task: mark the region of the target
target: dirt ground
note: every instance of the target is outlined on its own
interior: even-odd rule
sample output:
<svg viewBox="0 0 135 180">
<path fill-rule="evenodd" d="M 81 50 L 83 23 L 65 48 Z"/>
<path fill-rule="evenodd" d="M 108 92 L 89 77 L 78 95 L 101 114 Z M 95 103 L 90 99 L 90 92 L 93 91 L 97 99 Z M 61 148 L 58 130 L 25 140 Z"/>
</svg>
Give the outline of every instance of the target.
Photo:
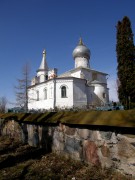
<svg viewBox="0 0 135 180">
<path fill-rule="evenodd" d="M 77 161 L 57 155 L 53 153 L 47 153 L 46 154 L 45 149 L 40 148 L 36 148 L 25 145 L 13 139 L 6 137 L 1 137 L 0 135 L 0 180 L 55 180 L 108 180 L 131 180 L 131 177 L 126 177 L 117 172 L 114 172 L 110 169 L 102 169 L 101 167 L 97 167 L 91 166 L 85 163 Z"/>
</svg>

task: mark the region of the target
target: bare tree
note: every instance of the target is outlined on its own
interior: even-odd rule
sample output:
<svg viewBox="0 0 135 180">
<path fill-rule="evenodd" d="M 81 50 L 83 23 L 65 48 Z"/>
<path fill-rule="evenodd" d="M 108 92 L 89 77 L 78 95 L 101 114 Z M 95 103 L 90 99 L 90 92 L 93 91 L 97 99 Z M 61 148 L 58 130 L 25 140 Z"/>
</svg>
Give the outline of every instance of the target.
<svg viewBox="0 0 135 180">
<path fill-rule="evenodd" d="M 0 112 L 3 113 L 6 111 L 7 100 L 6 97 L 5 98 L 4 96 L 0 98 Z"/>
<path fill-rule="evenodd" d="M 15 91 L 16 95 L 16 105 L 20 107 L 26 112 L 28 111 L 28 94 L 27 89 L 30 84 L 30 68 L 28 64 L 26 63 L 23 68 L 22 71 L 22 79 L 17 79 L 18 84 L 19 85 L 15 86 L 16 92 Z"/>
</svg>

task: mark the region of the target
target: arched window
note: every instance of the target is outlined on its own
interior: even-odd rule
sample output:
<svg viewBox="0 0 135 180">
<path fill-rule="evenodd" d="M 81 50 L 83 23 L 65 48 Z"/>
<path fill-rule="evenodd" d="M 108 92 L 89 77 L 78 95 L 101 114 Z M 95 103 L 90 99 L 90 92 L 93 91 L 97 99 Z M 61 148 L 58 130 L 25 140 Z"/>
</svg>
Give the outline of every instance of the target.
<svg viewBox="0 0 135 180">
<path fill-rule="evenodd" d="M 37 101 L 39 101 L 39 91 L 37 91 Z"/>
<path fill-rule="evenodd" d="M 47 99 L 47 89 L 45 87 L 44 92 L 44 99 Z"/>
<path fill-rule="evenodd" d="M 103 98 L 105 99 L 106 98 L 106 94 L 104 92 L 103 94 Z"/>
<path fill-rule="evenodd" d="M 46 73 L 45 78 L 45 80 L 48 80 L 48 75 Z"/>
<path fill-rule="evenodd" d="M 67 97 L 66 92 L 67 94 L 66 90 L 66 86 L 62 86 L 61 89 L 61 97 L 63 98 Z"/>
<path fill-rule="evenodd" d="M 92 73 L 92 78 L 93 82 L 95 80 L 97 80 L 97 75 L 94 71 L 94 73 Z"/>
</svg>

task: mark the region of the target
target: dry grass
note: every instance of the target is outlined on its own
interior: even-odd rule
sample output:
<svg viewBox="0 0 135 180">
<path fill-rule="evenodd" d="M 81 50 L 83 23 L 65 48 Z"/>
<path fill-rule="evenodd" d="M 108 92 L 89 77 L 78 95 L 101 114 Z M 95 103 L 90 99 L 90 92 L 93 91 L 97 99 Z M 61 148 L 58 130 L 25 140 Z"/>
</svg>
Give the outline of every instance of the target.
<svg viewBox="0 0 135 180">
<path fill-rule="evenodd" d="M 45 150 L 43 149 L 31 147 L 27 145 L 22 145 L 21 143 L 9 138 L 5 137 L 0 137 L 0 180 L 18 180 L 22 179 L 31 180 L 40 180 L 44 179 L 49 180 L 84 180 L 128 180 L 132 179 L 130 177 L 126 177 L 122 175 L 119 173 L 115 172 L 110 169 L 102 169 L 101 167 L 97 167 L 91 166 L 85 163 L 77 161 L 52 153 L 46 154 Z"/>
<path fill-rule="evenodd" d="M 36 113 L 32 113 L 34 114 L 26 113 L 12 113 L 0 114 L 0 118 L 8 119 L 10 120 L 12 119 L 17 120 L 23 122 L 39 123 L 43 124 L 50 123 L 56 123 L 58 122 L 70 124 L 90 125 L 113 126 L 122 127 L 135 127 L 135 110 L 120 110 L 118 111 L 77 111 L 79 112 L 71 111 L 62 111 L 56 112 Z"/>
</svg>

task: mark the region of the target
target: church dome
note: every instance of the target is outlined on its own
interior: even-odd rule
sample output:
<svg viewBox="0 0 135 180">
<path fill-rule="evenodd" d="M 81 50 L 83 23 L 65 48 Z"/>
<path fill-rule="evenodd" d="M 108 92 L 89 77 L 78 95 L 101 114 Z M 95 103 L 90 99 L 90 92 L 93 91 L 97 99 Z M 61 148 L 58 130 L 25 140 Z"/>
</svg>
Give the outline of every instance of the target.
<svg viewBox="0 0 135 180">
<path fill-rule="evenodd" d="M 79 43 L 77 46 L 73 51 L 73 55 L 72 53 L 74 59 L 77 57 L 83 57 L 87 59 L 90 59 L 90 51 L 83 43 L 81 37 Z"/>
</svg>

